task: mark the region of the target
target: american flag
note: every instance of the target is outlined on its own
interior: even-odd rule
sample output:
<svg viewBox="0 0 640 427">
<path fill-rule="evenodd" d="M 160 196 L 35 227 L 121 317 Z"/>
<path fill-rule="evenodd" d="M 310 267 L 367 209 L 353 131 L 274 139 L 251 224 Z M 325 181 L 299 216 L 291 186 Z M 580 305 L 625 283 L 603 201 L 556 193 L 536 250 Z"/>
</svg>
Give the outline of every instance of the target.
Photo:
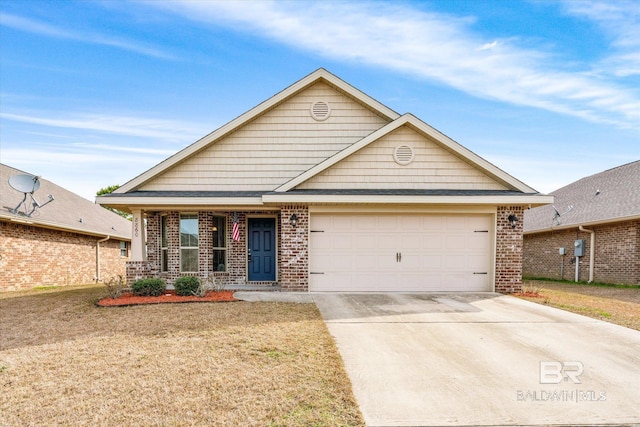
<svg viewBox="0 0 640 427">
<path fill-rule="evenodd" d="M 233 223 L 232 236 L 232 237 L 234 241 L 239 241 L 240 239 L 239 225 L 237 213 L 234 213 Z"/>
</svg>

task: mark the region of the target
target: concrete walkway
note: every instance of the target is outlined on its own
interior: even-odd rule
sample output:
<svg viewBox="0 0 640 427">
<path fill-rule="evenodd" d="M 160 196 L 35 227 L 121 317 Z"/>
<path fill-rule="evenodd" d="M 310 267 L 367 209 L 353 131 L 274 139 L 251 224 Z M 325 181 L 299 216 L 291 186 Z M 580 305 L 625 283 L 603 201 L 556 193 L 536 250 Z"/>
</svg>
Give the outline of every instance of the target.
<svg viewBox="0 0 640 427">
<path fill-rule="evenodd" d="M 274 293 L 264 298 L 294 302 L 315 302 L 336 342 L 352 384 L 354 393 L 368 426 L 525 425 L 630 425 L 640 424 L 640 332 L 511 297 L 497 294 L 312 294 Z M 251 292 L 252 298 L 264 300 L 258 293 Z"/>
</svg>

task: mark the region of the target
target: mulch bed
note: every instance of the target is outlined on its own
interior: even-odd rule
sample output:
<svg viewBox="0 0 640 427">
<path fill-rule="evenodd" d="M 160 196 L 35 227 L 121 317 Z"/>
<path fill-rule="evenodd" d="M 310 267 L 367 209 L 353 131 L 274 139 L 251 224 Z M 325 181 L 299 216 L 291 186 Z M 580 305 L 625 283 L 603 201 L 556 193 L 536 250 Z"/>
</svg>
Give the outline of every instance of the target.
<svg viewBox="0 0 640 427">
<path fill-rule="evenodd" d="M 514 293 L 513 296 L 521 297 L 536 298 L 544 298 L 544 296 L 538 293 L 532 292 L 521 292 L 519 293 Z"/>
<path fill-rule="evenodd" d="M 98 301 L 97 305 L 102 307 L 125 306 L 148 304 L 177 303 L 200 302 L 226 302 L 237 301 L 233 296 L 234 291 L 209 292 L 205 297 L 193 296 L 179 296 L 175 294 L 175 291 L 169 290 L 164 292 L 162 296 L 137 296 L 130 293 L 123 293 L 120 297 L 113 299 L 108 297 Z"/>
</svg>

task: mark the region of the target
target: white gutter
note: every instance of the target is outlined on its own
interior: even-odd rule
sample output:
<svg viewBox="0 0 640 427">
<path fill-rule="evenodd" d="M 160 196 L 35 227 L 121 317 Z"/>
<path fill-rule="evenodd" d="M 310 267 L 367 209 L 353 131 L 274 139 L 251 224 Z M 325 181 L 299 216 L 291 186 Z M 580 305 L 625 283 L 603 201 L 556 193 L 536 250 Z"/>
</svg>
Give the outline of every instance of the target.
<svg viewBox="0 0 640 427">
<path fill-rule="evenodd" d="M 592 283 L 594 280 L 594 270 L 595 248 L 595 233 L 593 230 L 585 229 L 581 224 L 579 227 L 579 231 L 590 233 L 590 255 L 589 274 L 589 278 L 588 283 Z"/>
<path fill-rule="evenodd" d="M 99 247 L 100 249 L 100 243 L 108 241 L 111 237 L 112 236 L 107 235 L 106 237 L 96 242 L 96 282 L 99 282 L 101 278 L 100 275 L 100 252 Z"/>
</svg>

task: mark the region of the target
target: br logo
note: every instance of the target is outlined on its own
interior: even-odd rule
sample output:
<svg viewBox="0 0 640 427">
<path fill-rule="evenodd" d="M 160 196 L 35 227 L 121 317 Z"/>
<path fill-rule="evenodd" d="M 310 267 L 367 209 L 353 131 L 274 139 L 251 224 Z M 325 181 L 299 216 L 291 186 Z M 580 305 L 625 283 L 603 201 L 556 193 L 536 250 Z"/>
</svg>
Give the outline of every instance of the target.
<svg viewBox="0 0 640 427">
<path fill-rule="evenodd" d="M 575 384 L 581 384 L 580 377 L 584 370 L 584 366 L 582 362 L 576 361 L 567 361 L 563 362 L 549 361 L 540 361 L 540 384 L 558 384 L 562 382 L 571 380 Z"/>
</svg>

